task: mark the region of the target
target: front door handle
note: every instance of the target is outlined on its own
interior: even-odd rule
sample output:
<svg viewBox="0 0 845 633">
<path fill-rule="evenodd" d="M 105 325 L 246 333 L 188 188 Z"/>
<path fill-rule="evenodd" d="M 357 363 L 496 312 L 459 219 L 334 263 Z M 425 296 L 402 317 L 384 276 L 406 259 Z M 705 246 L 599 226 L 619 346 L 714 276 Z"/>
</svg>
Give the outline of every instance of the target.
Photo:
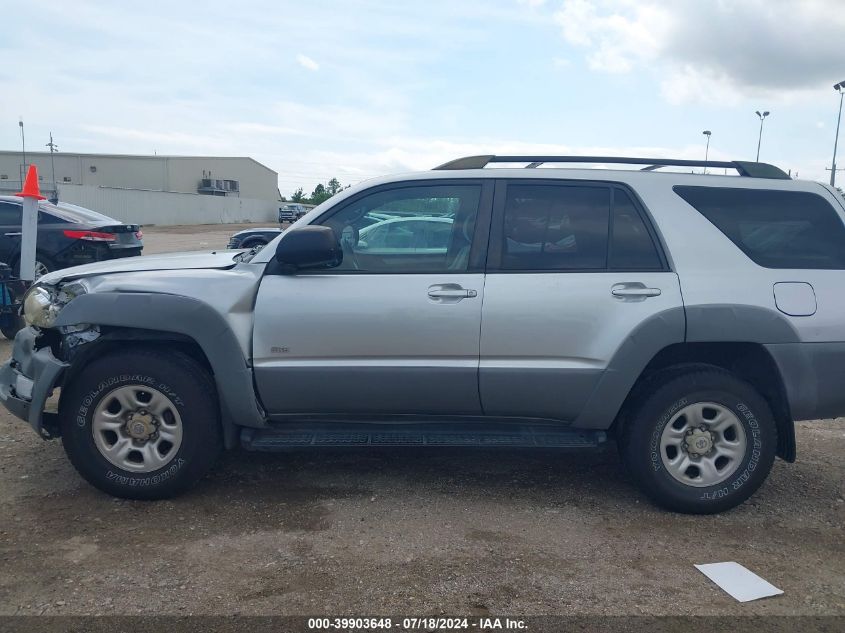
<svg viewBox="0 0 845 633">
<path fill-rule="evenodd" d="M 5 236 L 20 236 L 23 234 L 20 232 L 8 232 L 10 233 L 5 233 Z"/>
<path fill-rule="evenodd" d="M 465 289 L 458 284 L 437 284 L 429 287 L 427 293 L 429 298 L 438 302 L 444 303 L 449 302 L 456 302 L 466 298 L 473 298 L 477 297 L 477 291 L 473 289 Z"/>
<path fill-rule="evenodd" d="M 635 282 L 631 283 L 624 283 L 616 284 L 610 289 L 613 296 L 623 299 L 629 298 L 636 300 L 643 300 L 650 297 L 660 296 L 662 293 L 661 289 L 646 287 L 642 282 Z"/>
</svg>

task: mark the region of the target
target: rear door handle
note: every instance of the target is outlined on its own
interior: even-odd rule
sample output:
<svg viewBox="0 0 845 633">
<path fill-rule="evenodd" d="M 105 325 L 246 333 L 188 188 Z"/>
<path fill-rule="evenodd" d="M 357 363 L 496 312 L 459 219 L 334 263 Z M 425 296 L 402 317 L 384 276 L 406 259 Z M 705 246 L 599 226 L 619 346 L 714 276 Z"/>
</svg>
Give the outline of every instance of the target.
<svg viewBox="0 0 845 633">
<path fill-rule="evenodd" d="M 439 284 L 428 287 L 428 297 L 434 300 L 442 302 L 454 302 L 466 298 L 473 298 L 477 297 L 477 291 L 473 289 L 464 289 L 458 284 Z"/>
<path fill-rule="evenodd" d="M 663 292 L 658 288 L 650 288 L 639 282 L 627 283 L 612 285 L 611 292 L 615 297 L 624 298 L 635 298 L 644 299 L 650 297 L 660 296 Z"/>
<path fill-rule="evenodd" d="M 5 233 L 5 236 L 20 236 L 23 234 L 20 232 L 8 232 L 10 233 Z"/>
</svg>

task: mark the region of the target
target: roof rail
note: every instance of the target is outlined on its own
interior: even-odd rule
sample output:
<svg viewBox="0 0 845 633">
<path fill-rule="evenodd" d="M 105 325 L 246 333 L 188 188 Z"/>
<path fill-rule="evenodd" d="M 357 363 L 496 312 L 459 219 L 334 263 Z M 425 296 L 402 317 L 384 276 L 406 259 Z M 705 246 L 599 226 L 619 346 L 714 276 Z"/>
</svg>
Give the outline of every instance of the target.
<svg viewBox="0 0 845 633">
<path fill-rule="evenodd" d="M 702 167 L 733 169 L 741 176 L 756 178 L 781 179 L 790 179 L 790 176 L 777 167 L 766 163 L 742 161 L 712 161 L 634 157 L 567 156 L 478 155 L 460 158 L 443 164 L 433 169 L 438 170 L 482 169 L 491 163 L 527 163 L 526 168 L 535 168 L 544 163 L 604 163 L 638 165 L 646 165 L 642 171 L 652 171 L 667 166 Z"/>
</svg>

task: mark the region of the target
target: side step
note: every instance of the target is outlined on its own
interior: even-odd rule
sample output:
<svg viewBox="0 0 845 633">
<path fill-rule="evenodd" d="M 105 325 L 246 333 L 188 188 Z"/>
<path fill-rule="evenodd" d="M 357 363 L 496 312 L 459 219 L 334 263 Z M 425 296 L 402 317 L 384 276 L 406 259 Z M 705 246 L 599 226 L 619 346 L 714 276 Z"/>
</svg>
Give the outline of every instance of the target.
<svg viewBox="0 0 845 633">
<path fill-rule="evenodd" d="M 243 429 L 241 435 L 242 446 L 247 450 L 270 452 L 295 448 L 318 447 L 358 447 L 447 446 L 551 448 L 569 450 L 595 449 L 605 443 L 607 435 L 604 431 L 573 429 L 556 425 L 494 424 L 481 423 L 459 424 L 436 423 L 432 424 L 346 423 L 314 423 L 309 425 L 295 424 L 277 424 L 267 429 Z"/>
</svg>

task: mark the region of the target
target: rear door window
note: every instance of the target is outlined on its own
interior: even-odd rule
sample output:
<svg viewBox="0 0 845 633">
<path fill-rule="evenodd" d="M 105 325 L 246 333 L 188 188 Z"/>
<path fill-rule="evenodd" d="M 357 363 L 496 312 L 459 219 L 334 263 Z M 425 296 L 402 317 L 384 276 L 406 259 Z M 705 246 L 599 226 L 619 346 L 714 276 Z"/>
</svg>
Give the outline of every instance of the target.
<svg viewBox="0 0 845 633">
<path fill-rule="evenodd" d="M 508 185 L 504 213 L 504 226 L 501 245 L 502 251 L 501 269 L 544 271 L 598 269 L 606 269 L 611 188 L 570 185 L 544 185 Z"/>
<path fill-rule="evenodd" d="M 660 271 L 666 268 L 653 232 L 649 228 L 643 213 L 627 190 L 613 183 L 583 183 L 576 181 L 546 182 L 538 183 L 501 181 L 496 224 L 490 245 L 491 257 L 489 265 L 490 270 L 538 272 L 579 271 Z"/>
<path fill-rule="evenodd" d="M 751 259 L 760 266 L 776 269 L 845 269 L 845 225 L 828 201 L 816 194 L 806 192 L 687 186 L 675 186 L 674 191 L 703 215 Z"/>
</svg>

